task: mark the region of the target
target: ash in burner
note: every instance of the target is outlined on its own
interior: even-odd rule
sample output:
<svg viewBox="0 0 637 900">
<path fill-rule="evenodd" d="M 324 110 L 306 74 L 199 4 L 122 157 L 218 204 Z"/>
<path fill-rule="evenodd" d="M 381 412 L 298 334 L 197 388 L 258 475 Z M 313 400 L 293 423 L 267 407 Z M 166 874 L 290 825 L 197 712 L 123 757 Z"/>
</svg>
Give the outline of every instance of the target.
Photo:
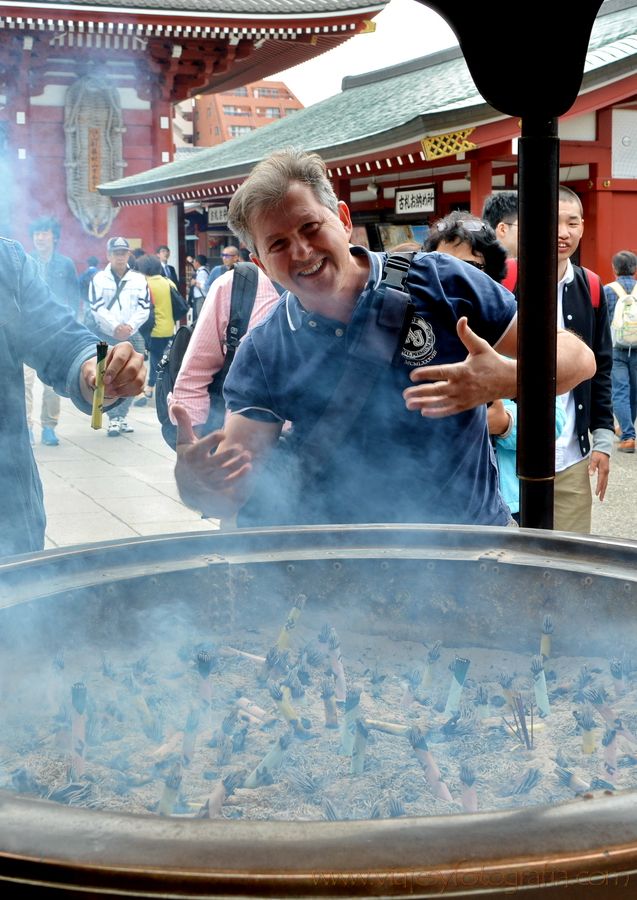
<svg viewBox="0 0 637 900">
<path fill-rule="evenodd" d="M 148 815 L 285 820 L 350 819 L 435 815 L 558 803 L 595 790 L 627 790 L 637 786 L 636 666 L 628 655 L 613 660 L 552 654 L 568 640 L 549 616 L 537 624 L 537 643 L 526 656 L 492 647 L 443 646 L 438 640 L 396 640 L 377 634 L 352 633 L 342 611 L 326 622 L 320 608 L 299 595 L 280 627 L 271 621 L 220 630 L 208 642 L 183 623 L 172 628 L 171 640 L 150 640 L 131 657 L 115 647 L 68 648 L 45 661 L 5 655 L 0 740 L 2 788 L 66 804 Z"/>
</svg>

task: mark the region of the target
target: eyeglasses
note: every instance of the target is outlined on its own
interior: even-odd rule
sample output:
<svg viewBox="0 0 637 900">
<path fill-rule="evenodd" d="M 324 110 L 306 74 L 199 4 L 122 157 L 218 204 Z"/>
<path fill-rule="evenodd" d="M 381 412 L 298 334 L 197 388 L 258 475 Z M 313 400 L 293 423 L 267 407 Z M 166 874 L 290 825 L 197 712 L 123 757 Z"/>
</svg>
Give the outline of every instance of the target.
<svg viewBox="0 0 637 900">
<path fill-rule="evenodd" d="M 221 256 L 223 258 L 237 258 L 239 254 L 231 253 L 222 253 Z"/>
<path fill-rule="evenodd" d="M 486 270 L 485 269 L 485 264 L 472 260 L 464 259 L 463 261 L 469 264 L 482 271 Z"/>
<path fill-rule="evenodd" d="M 481 232 L 485 227 L 485 223 L 478 219 L 470 218 L 456 220 L 455 222 L 449 223 L 442 220 L 436 223 L 435 226 L 441 233 L 450 228 L 455 228 L 459 226 L 470 232 Z"/>
</svg>

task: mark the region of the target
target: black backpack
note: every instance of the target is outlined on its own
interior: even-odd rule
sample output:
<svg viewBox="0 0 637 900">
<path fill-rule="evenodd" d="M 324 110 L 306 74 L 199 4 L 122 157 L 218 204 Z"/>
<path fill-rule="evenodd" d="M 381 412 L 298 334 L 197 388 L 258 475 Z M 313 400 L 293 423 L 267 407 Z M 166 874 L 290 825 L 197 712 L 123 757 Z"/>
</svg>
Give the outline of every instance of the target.
<svg viewBox="0 0 637 900">
<path fill-rule="evenodd" d="M 214 373 L 214 379 L 208 387 L 210 398 L 210 412 L 202 433 L 207 434 L 223 426 L 225 410 L 222 400 L 223 385 L 241 338 L 246 333 L 255 300 L 258 282 L 258 269 L 252 262 L 240 262 L 233 267 L 233 280 L 229 318 L 226 333 L 226 352 L 223 367 L 218 373 Z M 156 411 L 164 439 L 172 449 L 176 449 L 177 429 L 169 419 L 167 396 L 172 392 L 196 323 L 179 328 L 167 348 L 157 368 L 155 392 Z"/>
</svg>

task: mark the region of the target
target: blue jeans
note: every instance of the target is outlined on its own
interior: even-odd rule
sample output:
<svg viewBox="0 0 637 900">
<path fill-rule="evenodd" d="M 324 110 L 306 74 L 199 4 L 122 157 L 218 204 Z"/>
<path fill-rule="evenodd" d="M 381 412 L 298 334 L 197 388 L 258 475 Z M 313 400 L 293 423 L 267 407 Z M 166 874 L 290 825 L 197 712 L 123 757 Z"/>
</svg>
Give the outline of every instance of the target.
<svg viewBox="0 0 637 900">
<path fill-rule="evenodd" d="M 612 379 L 612 392 L 613 410 L 621 429 L 621 440 L 635 439 L 635 420 L 637 416 L 637 347 L 630 348 L 614 347 L 613 352 Z"/>
</svg>

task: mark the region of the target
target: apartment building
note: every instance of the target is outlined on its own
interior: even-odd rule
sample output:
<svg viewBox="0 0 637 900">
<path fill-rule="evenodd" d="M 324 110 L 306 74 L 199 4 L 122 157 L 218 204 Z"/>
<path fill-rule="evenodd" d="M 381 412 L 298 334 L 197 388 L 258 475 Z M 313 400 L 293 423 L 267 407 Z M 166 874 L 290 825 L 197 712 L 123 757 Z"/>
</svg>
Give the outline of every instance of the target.
<svg viewBox="0 0 637 900">
<path fill-rule="evenodd" d="M 304 106 L 283 82 L 261 80 L 230 90 L 213 94 L 197 95 L 194 99 L 182 102 L 175 107 L 173 122 L 173 130 L 176 147 L 189 146 L 213 146 L 250 132 L 273 121 L 285 117 Z"/>
</svg>

